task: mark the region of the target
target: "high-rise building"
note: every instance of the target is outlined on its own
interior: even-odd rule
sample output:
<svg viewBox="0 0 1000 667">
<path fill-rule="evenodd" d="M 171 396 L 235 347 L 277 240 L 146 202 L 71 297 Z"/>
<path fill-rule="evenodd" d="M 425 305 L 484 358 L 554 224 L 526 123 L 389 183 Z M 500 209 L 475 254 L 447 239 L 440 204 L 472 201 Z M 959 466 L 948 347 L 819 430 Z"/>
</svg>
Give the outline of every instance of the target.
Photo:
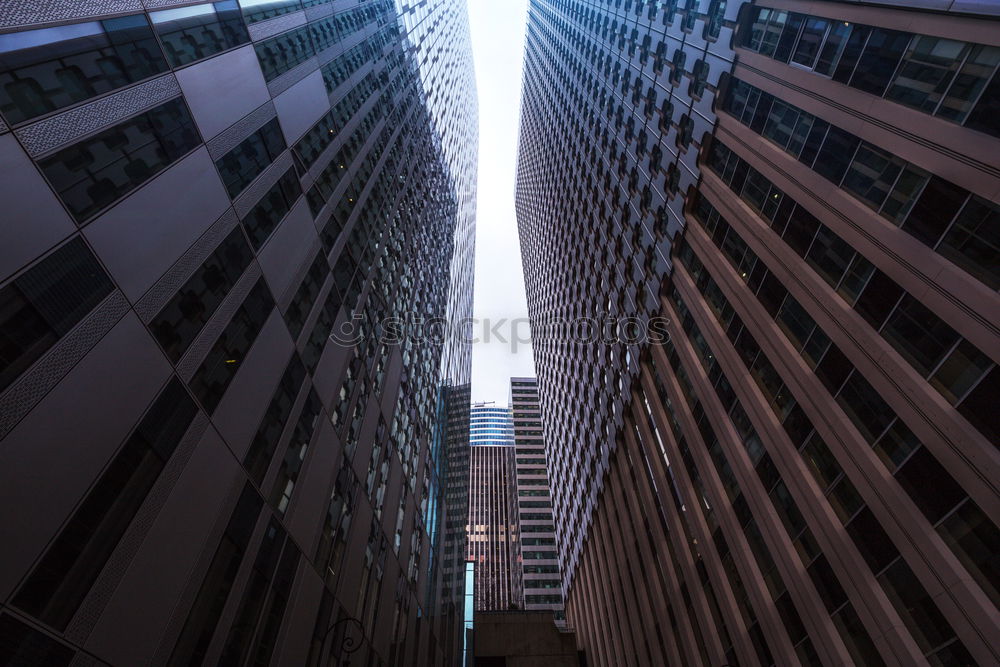
<svg viewBox="0 0 1000 667">
<path fill-rule="evenodd" d="M 722 664 L 993 665 L 1000 661 L 998 534 L 1000 462 L 998 297 L 1000 232 L 1000 29 L 1000 6 L 992 2 L 847 2 L 690 0 L 686 2 L 532 0 L 528 28 L 517 191 L 517 210 L 562 562 L 567 616 L 592 664 Z M 558 324 L 610 318 L 611 344 Z M 669 341 L 650 342 L 624 318 L 655 319 Z"/>
<path fill-rule="evenodd" d="M 517 587 L 518 582 L 513 560 L 517 537 L 517 518 L 514 497 L 514 443 L 510 408 L 498 406 L 492 402 L 473 403 L 470 411 L 469 444 L 470 468 L 469 477 L 468 560 L 475 562 L 475 611 L 506 610 L 513 604 L 519 605 L 520 596 Z"/>
<path fill-rule="evenodd" d="M 519 589 L 523 596 L 523 610 L 552 610 L 558 623 L 564 621 L 562 590 L 552 506 L 552 501 L 546 462 L 544 430 L 540 411 L 537 382 L 534 377 L 512 377 L 510 383 L 510 400 L 513 424 L 515 452 L 515 470 L 514 479 L 519 535 L 514 563 L 520 582 Z"/>
<path fill-rule="evenodd" d="M 6 0 L 0 9 L 0 493 L 7 511 L 0 520 L 0 664 L 333 665 L 350 651 L 358 664 L 451 665 L 461 658 L 467 446 L 469 347 L 456 328 L 441 342 L 413 336 L 392 344 L 380 336 L 385 318 L 462 318 L 471 315 L 477 126 L 466 10 L 461 0 L 225 0 L 213 3 L 184 0 Z"/>
</svg>

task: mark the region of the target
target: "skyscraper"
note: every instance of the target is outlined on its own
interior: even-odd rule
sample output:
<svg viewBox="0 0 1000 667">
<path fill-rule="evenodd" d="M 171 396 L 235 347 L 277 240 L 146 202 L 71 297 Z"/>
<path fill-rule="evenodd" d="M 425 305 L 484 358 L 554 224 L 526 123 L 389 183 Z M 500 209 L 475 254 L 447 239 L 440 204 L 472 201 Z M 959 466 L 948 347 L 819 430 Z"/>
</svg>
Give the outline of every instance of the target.
<svg viewBox="0 0 1000 667">
<path fill-rule="evenodd" d="M 1000 8 L 994 2 L 922 3 L 919 11 L 894 2 L 581 2 L 532 0 L 528 31 L 517 193 L 517 208 L 542 407 L 550 441 L 553 501 L 561 545 L 567 616 L 593 664 L 884 664 L 991 665 L 998 661 L 998 513 L 1000 346 L 996 324 L 1000 214 L 1000 115 Z M 609 318 L 615 343 L 588 340 L 558 323 Z M 652 345 L 621 322 L 664 317 L 669 341 Z"/>
<path fill-rule="evenodd" d="M 557 555 L 551 493 L 546 464 L 544 431 L 539 404 L 537 379 L 528 377 L 511 377 L 511 408 L 514 431 L 515 455 L 515 473 L 513 479 L 516 491 L 517 517 L 519 537 L 513 566 L 517 569 L 525 610 L 553 610 L 558 621 L 564 620 L 561 579 Z"/>
<path fill-rule="evenodd" d="M 470 461 L 469 488 L 468 559 L 475 563 L 475 610 L 480 611 L 508 609 L 512 604 L 519 605 L 520 599 L 514 561 L 517 538 L 517 518 L 514 496 L 514 443 L 510 408 L 497 406 L 494 402 L 473 403 L 470 411 L 469 446 Z"/>
<path fill-rule="evenodd" d="M 0 12 L 0 495 L 9 509 L 0 520 L 0 662 L 7 664 L 331 664 L 353 648 L 359 664 L 452 665 L 460 654 L 464 520 L 446 515 L 465 491 L 466 438 L 454 435 L 468 417 L 447 406 L 468 402 L 469 347 L 454 331 L 442 341 L 383 342 L 380 321 L 417 309 L 421 317 L 458 319 L 471 315 L 476 146 L 476 109 L 464 2 L 313 0 L 103 0 L 99 2 L 8 0 Z"/>
</svg>

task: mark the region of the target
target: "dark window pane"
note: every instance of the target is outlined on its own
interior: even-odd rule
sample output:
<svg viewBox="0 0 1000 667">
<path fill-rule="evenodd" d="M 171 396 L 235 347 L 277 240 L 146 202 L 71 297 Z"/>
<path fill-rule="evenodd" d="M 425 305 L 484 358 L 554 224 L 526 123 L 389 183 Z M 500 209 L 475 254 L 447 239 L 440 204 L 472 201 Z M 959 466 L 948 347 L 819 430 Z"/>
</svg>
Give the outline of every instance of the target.
<svg viewBox="0 0 1000 667">
<path fill-rule="evenodd" d="M 941 99 L 942 95 L 951 83 L 967 49 L 965 42 L 917 34 L 912 40 L 897 74 L 886 94 L 887 98 L 927 113 L 933 113 Z"/>
<path fill-rule="evenodd" d="M 277 118 L 273 118 L 221 158 L 216 163 L 230 197 L 235 198 L 287 147 Z"/>
<path fill-rule="evenodd" d="M 968 497 L 964 490 L 942 466 L 926 447 L 920 447 L 895 474 L 896 479 L 932 524 L 936 523 L 946 514 Z"/>
<path fill-rule="evenodd" d="M 70 146 L 39 162 L 41 168 L 60 197 L 78 222 L 82 222 L 107 206 L 134 190 L 198 145 L 200 138 L 189 113 L 181 99 L 175 99 Z"/>
<path fill-rule="evenodd" d="M 819 555 L 808 568 L 809 574 L 828 612 L 834 612 L 847 600 L 847 596 L 828 561 L 824 555 Z"/>
<path fill-rule="evenodd" d="M 937 251 L 995 290 L 1000 286 L 1000 209 L 994 204 L 974 195 L 968 199 L 952 225 L 938 246 Z"/>
<path fill-rule="evenodd" d="M 111 462 L 79 507 L 48 549 L 14 599 L 15 605 L 55 628 L 65 629 L 104 567 L 196 414 L 195 404 L 175 377 L 160 394 L 134 432 Z"/>
<path fill-rule="evenodd" d="M 1000 366 L 994 366 L 990 371 L 962 401 L 958 406 L 959 412 L 995 446 L 1000 446 L 1000 412 L 997 408 L 1000 391 Z"/>
<path fill-rule="evenodd" d="M 0 619 L 0 664 L 12 667 L 68 667 L 76 654 L 72 649 L 59 643 L 53 639 L 8 614 L 1 614 Z"/>
<path fill-rule="evenodd" d="M 0 290 L 0 391 L 4 390 L 106 297 L 113 290 L 113 284 L 82 239 L 78 236 L 52 253 Z"/>
<path fill-rule="evenodd" d="M 881 396 L 859 372 L 855 371 L 850 375 L 837 396 L 837 400 L 868 442 L 873 443 L 894 419 L 896 415 L 892 409 Z"/>
<path fill-rule="evenodd" d="M 955 637 L 954 631 L 929 594 L 904 560 L 900 557 L 879 579 L 880 583 L 910 632 L 924 651 L 928 651 Z"/>
<path fill-rule="evenodd" d="M 830 126 L 825 140 L 816 157 L 814 170 L 818 173 L 834 183 L 839 185 L 860 143 L 859 138 L 834 126 Z"/>
<path fill-rule="evenodd" d="M 936 176 L 932 176 L 901 227 L 927 245 L 934 247 L 967 199 L 969 194 L 966 190 Z"/>
<path fill-rule="evenodd" d="M 886 664 L 878 652 L 863 623 L 850 603 L 847 603 L 833 618 L 834 622 L 844 640 L 849 651 L 856 664 L 868 667 L 882 667 Z"/>
<path fill-rule="evenodd" d="M 1000 48 L 994 46 L 972 45 L 970 54 L 960 69 L 937 111 L 936 115 L 960 123 L 965 120 L 977 98 L 993 74 L 1000 59 Z"/>
<path fill-rule="evenodd" d="M 284 317 L 293 339 L 297 339 L 325 280 L 330 273 L 330 268 L 322 251 L 318 252 L 307 273 L 284 313 Z"/>
<path fill-rule="evenodd" d="M 852 87 L 880 96 L 884 93 L 911 38 L 909 33 L 874 28 L 863 52 L 860 57 L 854 75 L 849 82 Z"/>
<path fill-rule="evenodd" d="M 1000 532 L 997 527 L 973 501 L 969 500 L 937 527 L 938 531 L 963 563 L 975 577 L 995 605 L 1000 599 Z"/>
<path fill-rule="evenodd" d="M 839 63 L 836 67 L 833 74 L 833 80 L 847 84 L 853 74 L 859 58 L 871 31 L 869 26 L 855 25 L 851 31 Z"/>
<path fill-rule="evenodd" d="M 269 467 L 281 434 L 284 429 L 305 376 L 305 368 L 298 354 L 293 354 L 280 380 L 254 438 L 244 457 L 243 463 L 251 479 L 259 485 L 264 478 Z"/>
<path fill-rule="evenodd" d="M 899 553 L 886 533 L 869 508 L 865 507 L 846 526 L 848 533 L 873 572 L 877 575 L 899 556 Z"/>
<path fill-rule="evenodd" d="M 252 23 L 265 20 L 293 12 L 298 11 L 302 9 L 302 3 L 298 0 L 241 0 L 241 6 L 243 11 L 243 15 L 247 23 Z"/>
<path fill-rule="evenodd" d="M 881 332 L 884 338 L 924 377 L 929 374 L 960 339 L 960 335 L 940 318 L 909 294 L 905 294 L 886 322 Z"/>
<path fill-rule="evenodd" d="M 831 23 L 825 19 L 808 17 L 805 21 L 797 44 L 791 58 L 792 62 L 811 68 L 815 61 L 824 37 Z"/>
<path fill-rule="evenodd" d="M 995 136 L 1000 136 L 1000 77 L 995 74 L 990 84 L 986 87 L 965 123 L 967 127 Z"/>
<path fill-rule="evenodd" d="M 283 33 L 271 39 L 255 44 L 255 49 L 265 80 L 269 82 L 306 60 L 315 54 L 315 48 L 310 38 L 308 27 L 303 27 L 298 29 Z"/>
<path fill-rule="evenodd" d="M 201 402 L 203 407 L 210 413 L 214 412 L 226 390 L 234 378 L 273 307 L 274 303 L 263 277 L 256 284 L 232 318 L 190 381 L 191 389 Z"/>
<path fill-rule="evenodd" d="M 250 41 L 247 30 L 241 18 L 239 8 L 235 0 L 209 4 L 201 4 L 187 7 L 151 12 L 150 17 L 172 65 L 177 68 Z"/>
<path fill-rule="evenodd" d="M 293 167 L 288 170 L 268 191 L 254 207 L 242 220 L 244 226 L 255 250 L 259 250 L 280 222 L 291 209 L 302 193 L 301 186 Z"/>
<path fill-rule="evenodd" d="M 139 15 L 0 35 L 0 110 L 10 123 L 18 123 L 123 87 L 167 70 L 167 65 L 145 16 Z"/>
<path fill-rule="evenodd" d="M 189 613 L 183 629 L 168 663 L 172 667 L 186 667 L 201 663 L 213 635 L 220 616 L 228 598 L 247 548 L 264 501 L 248 482 L 242 492 Z"/>
<path fill-rule="evenodd" d="M 903 293 L 903 289 L 884 273 L 876 269 L 869 280 L 854 307 L 869 323 L 876 330 L 880 329 L 887 316 L 893 309 Z"/>
<path fill-rule="evenodd" d="M 793 47 L 804 19 L 804 15 L 795 13 L 790 13 L 775 47 L 773 58 L 782 62 L 788 62 Z"/>
<path fill-rule="evenodd" d="M 254 257 L 241 231 L 237 226 L 203 263 L 150 323 L 150 329 L 167 354 L 174 362 L 178 361 L 235 284 Z"/>
</svg>

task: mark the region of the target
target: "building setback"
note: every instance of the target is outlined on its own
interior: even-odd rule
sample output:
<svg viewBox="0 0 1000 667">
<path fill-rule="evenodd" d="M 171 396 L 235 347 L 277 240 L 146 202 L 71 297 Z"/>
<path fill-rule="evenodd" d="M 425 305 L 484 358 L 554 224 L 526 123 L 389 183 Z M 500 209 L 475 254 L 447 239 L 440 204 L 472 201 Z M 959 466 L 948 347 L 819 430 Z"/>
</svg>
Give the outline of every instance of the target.
<svg viewBox="0 0 1000 667">
<path fill-rule="evenodd" d="M 305 0 L 190 2 L 182 0 L 6 1 L 0 11 L 0 495 L 9 511 L 0 520 L 0 664 L 216 665 L 327 665 L 351 654 L 359 665 L 454 665 L 461 653 L 467 443 L 469 346 L 453 333 L 442 342 L 383 344 L 379 321 L 418 309 L 423 318 L 471 317 L 477 126 L 466 13 L 463 1 Z"/>
<path fill-rule="evenodd" d="M 523 610 L 552 610 L 558 623 L 564 620 L 562 592 L 550 487 L 547 473 L 544 430 L 540 410 L 536 377 L 511 377 L 511 407 L 514 431 L 515 457 L 515 471 L 514 478 L 519 534 L 513 563 L 520 581 L 519 588 L 523 595 Z"/>
<path fill-rule="evenodd" d="M 920 3 L 938 11 L 899 8 L 899 2 L 664 2 L 531 0 L 528 31 L 517 186 L 517 212 L 563 571 L 567 618 L 592 664 L 751 665 L 991 665 L 1000 663 L 997 554 L 1000 464 L 998 296 L 1000 229 L 1000 31 L 995 3 Z M 552 323 L 605 316 L 665 319 L 666 343 L 620 336 L 615 344 L 588 343 Z"/>
</svg>

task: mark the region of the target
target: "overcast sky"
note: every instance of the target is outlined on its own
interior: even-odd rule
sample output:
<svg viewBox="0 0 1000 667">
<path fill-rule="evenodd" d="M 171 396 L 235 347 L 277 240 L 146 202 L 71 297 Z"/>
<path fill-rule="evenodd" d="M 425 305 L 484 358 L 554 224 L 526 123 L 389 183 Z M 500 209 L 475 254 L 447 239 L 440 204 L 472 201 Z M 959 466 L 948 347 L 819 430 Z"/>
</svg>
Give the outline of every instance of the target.
<svg viewBox="0 0 1000 667">
<path fill-rule="evenodd" d="M 514 195 L 519 106 L 527 0 L 468 0 L 478 93 L 480 129 L 474 316 L 481 321 L 487 318 L 495 323 L 501 319 L 528 318 L 514 208 Z M 511 348 L 509 325 L 498 328 L 507 342 L 492 337 L 489 343 L 480 342 L 473 345 L 472 397 L 474 401 L 494 401 L 507 404 L 510 376 L 534 376 L 530 346 L 519 346 L 515 354 Z M 484 327 L 480 323 L 474 333 L 482 340 Z M 527 324 L 521 324 L 522 337 L 527 337 Z"/>
</svg>

